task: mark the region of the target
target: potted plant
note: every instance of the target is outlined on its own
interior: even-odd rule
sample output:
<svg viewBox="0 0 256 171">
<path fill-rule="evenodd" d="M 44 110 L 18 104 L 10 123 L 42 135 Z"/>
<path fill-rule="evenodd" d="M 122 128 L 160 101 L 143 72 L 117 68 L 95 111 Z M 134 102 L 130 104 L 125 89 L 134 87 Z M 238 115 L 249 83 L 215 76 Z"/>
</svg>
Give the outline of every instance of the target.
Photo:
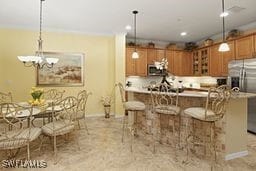
<svg viewBox="0 0 256 171">
<path fill-rule="evenodd" d="M 110 111 L 111 107 L 112 97 L 111 96 L 107 96 L 103 97 L 102 95 L 101 101 L 104 107 L 105 117 L 105 118 L 109 118 L 110 116 Z"/>
</svg>

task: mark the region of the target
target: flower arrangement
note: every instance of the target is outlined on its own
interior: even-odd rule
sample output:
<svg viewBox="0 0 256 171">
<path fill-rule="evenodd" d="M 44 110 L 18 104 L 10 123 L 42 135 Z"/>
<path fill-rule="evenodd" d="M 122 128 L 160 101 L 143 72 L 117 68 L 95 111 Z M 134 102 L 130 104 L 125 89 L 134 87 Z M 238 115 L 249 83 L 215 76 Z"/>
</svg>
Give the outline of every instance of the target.
<svg viewBox="0 0 256 171">
<path fill-rule="evenodd" d="M 43 99 L 41 99 L 42 94 L 43 96 L 44 91 L 43 89 L 35 88 L 37 87 L 32 87 L 31 91 L 30 92 L 31 95 L 33 99 L 28 101 L 30 102 L 29 103 L 33 105 L 38 105 L 43 104 L 45 100 Z"/>
<path fill-rule="evenodd" d="M 112 97 L 110 96 L 104 96 L 106 97 L 102 96 L 101 99 L 101 103 L 102 101 L 103 106 L 110 106 L 112 101 Z"/>
<path fill-rule="evenodd" d="M 162 58 L 162 60 L 160 62 L 156 61 L 155 60 L 154 66 L 155 64 L 156 68 L 161 70 L 169 68 L 168 67 L 168 63 L 167 58 Z"/>
</svg>

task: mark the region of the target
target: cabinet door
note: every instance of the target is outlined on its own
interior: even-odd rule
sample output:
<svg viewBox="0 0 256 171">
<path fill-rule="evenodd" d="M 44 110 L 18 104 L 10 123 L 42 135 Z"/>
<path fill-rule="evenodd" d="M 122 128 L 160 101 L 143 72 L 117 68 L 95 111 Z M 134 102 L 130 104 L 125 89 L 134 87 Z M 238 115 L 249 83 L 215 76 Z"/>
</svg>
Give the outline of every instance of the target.
<svg viewBox="0 0 256 171">
<path fill-rule="evenodd" d="M 166 50 L 166 56 L 168 63 L 168 72 L 171 72 L 169 73 L 174 74 L 174 66 L 173 68 L 174 64 L 174 51 L 168 50 Z"/>
<path fill-rule="evenodd" d="M 234 41 L 229 41 L 231 42 L 228 42 L 230 49 L 230 51 L 225 52 L 221 53 L 223 54 L 222 57 L 222 74 L 220 75 L 224 76 L 227 76 L 228 74 L 228 64 L 231 60 L 235 59 L 235 45 Z"/>
<path fill-rule="evenodd" d="M 209 75 L 212 76 L 221 76 L 222 68 L 222 52 L 219 52 L 218 50 L 220 45 L 215 45 L 210 47 L 210 52 L 209 69 L 210 71 Z"/>
<path fill-rule="evenodd" d="M 135 61 L 135 67 L 136 75 L 139 76 L 147 76 L 147 49 L 144 49 L 140 48 L 142 49 L 137 49 L 138 54 L 139 52 L 139 57 L 138 59 L 134 59 Z"/>
<path fill-rule="evenodd" d="M 199 50 L 195 50 L 194 52 L 193 50 L 192 57 L 192 74 L 195 76 L 197 76 L 201 74 L 200 72 L 201 68 L 201 66 L 200 61 L 201 63 L 200 56 L 200 52 Z"/>
<path fill-rule="evenodd" d="M 156 49 L 147 49 L 147 64 L 154 64 L 155 61 L 157 61 Z"/>
<path fill-rule="evenodd" d="M 201 75 L 209 75 L 209 68 L 208 64 L 209 56 L 209 48 L 204 48 L 206 49 L 201 49 L 200 52 L 200 61 L 201 67 L 200 65 L 201 69 Z"/>
<path fill-rule="evenodd" d="M 126 76 L 136 75 L 135 70 L 135 59 L 132 59 L 132 53 L 134 52 L 134 48 L 126 48 Z"/>
<path fill-rule="evenodd" d="M 256 56 L 256 33 L 254 36 L 254 56 Z"/>
<path fill-rule="evenodd" d="M 192 74 L 192 54 L 189 52 L 182 52 L 182 56 L 181 69 L 182 67 L 181 75 L 184 76 L 191 76 Z"/>
<path fill-rule="evenodd" d="M 236 40 L 236 59 L 239 59 L 252 58 L 253 54 L 253 36 L 246 36 L 248 37 L 244 37 Z"/>
<path fill-rule="evenodd" d="M 161 49 L 157 49 L 156 52 L 156 57 L 157 61 L 161 61 L 162 59 L 166 57 L 165 54 L 165 50 Z"/>
<path fill-rule="evenodd" d="M 182 52 L 178 51 L 174 51 L 173 64 L 173 72 L 172 74 L 180 76 L 182 72 Z"/>
</svg>

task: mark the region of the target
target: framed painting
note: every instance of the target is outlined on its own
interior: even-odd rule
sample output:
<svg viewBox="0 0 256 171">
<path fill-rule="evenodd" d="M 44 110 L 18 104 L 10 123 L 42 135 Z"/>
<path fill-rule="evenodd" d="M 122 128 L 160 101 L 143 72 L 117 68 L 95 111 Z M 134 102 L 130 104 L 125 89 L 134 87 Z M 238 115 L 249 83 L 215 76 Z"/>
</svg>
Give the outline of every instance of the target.
<svg viewBox="0 0 256 171">
<path fill-rule="evenodd" d="M 63 53 L 49 52 L 45 52 L 43 53 L 45 58 L 49 57 L 54 58 L 59 58 L 59 61 L 51 68 L 49 68 L 45 67 L 41 69 L 37 69 L 36 74 L 36 81 L 38 86 L 83 86 L 84 84 L 84 54 L 82 53 Z"/>
</svg>

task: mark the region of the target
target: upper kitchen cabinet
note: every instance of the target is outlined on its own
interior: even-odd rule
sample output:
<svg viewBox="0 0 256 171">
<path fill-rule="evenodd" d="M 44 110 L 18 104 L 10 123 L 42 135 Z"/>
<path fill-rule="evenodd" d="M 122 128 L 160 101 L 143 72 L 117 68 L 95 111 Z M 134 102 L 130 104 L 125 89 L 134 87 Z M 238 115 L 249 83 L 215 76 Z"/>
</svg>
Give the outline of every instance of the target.
<svg viewBox="0 0 256 171">
<path fill-rule="evenodd" d="M 222 67 L 221 76 L 228 76 L 228 64 L 230 61 L 235 59 L 235 43 L 234 41 L 231 41 L 227 42 L 230 48 L 230 51 L 224 52 L 222 54 Z"/>
<path fill-rule="evenodd" d="M 181 65 L 180 67 L 182 68 L 181 73 L 180 75 L 183 76 L 191 76 L 192 74 L 192 56 L 191 52 L 187 52 L 183 51 L 181 52 L 182 54 L 182 60 Z"/>
<path fill-rule="evenodd" d="M 133 47 L 129 47 L 127 48 L 126 49 L 126 76 L 147 76 L 147 49 L 143 48 L 137 48 L 137 51 L 139 55 L 139 57 L 138 59 L 134 59 L 132 58 L 132 54 L 134 50 L 134 48 Z"/>
<path fill-rule="evenodd" d="M 221 76 L 222 72 L 222 54 L 223 56 L 222 52 L 219 52 L 218 50 L 220 45 L 215 45 L 210 47 L 209 69 L 209 75 L 212 76 Z"/>
<path fill-rule="evenodd" d="M 174 51 L 168 50 L 166 50 L 166 56 L 168 63 L 168 70 L 170 73 L 174 73 Z"/>
<path fill-rule="evenodd" d="M 256 33 L 254 36 L 254 56 L 256 56 Z"/>
<path fill-rule="evenodd" d="M 192 56 L 192 63 L 193 67 L 192 72 L 193 70 L 193 75 L 197 76 L 198 75 L 209 75 L 209 70 L 208 72 L 209 66 L 208 68 L 209 52 L 209 48 L 205 48 L 201 49 L 193 51 Z"/>
<path fill-rule="evenodd" d="M 160 49 L 148 48 L 147 51 L 147 64 L 154 64 L 155 61 L 159 61 L 163 58 L 165 57 L 165 51 L 164 49 Z"/>
<path fill-rule="evenodd" d="M 252 58 L 253 56 L 254 49 L 253 45 L 254 47 L 253 39 L 253 35 L 248 36 L 244 37 L 243 37 L 236 40 L 235 39 L 236 51 L 236 59 L 241 59 Z"/>
</svg>

